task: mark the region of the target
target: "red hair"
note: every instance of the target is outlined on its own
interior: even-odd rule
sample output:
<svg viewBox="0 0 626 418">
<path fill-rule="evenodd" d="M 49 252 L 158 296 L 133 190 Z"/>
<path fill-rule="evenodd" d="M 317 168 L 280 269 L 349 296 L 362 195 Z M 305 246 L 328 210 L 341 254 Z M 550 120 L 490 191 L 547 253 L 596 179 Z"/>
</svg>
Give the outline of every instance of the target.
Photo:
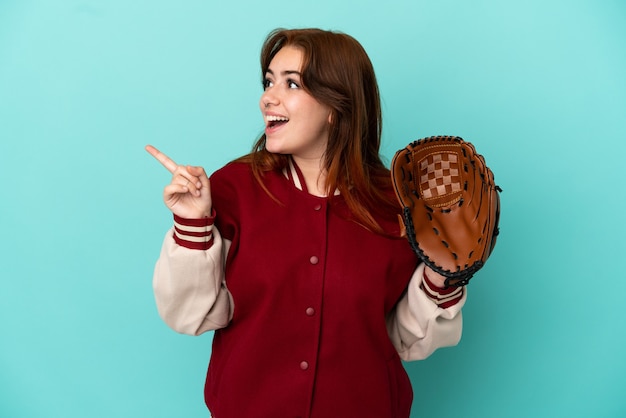
<svg viewBox="0 0 626 418">
<path fill-rule="evenodd" d="M 326 191 L 330 197 L 337 189 L 344 198 L 356 222 L 377 233 L 384 232 L 372 214 L 395 216 L 399 209 L 391 188 L 390 172 L 383 164 L 379 154 L 382 126 L 382 120 L 379 91 L 372 63 L 360 43 L 347 34 L 316 29 L 303 29 L 291 30 L 277 29 L 269 34 L 263 45 L 261 53 L 261 69 L 263 78 L 273 58 L 280 49 L 286 46 L 298 47 L 303 53 L 302 83 L 305 90 L 318 101 L 331 109 L 331 116 L 328 146 L 325 153 L 323 165 L 327 172 Z M 281 170 L 288 165 L 289 156 L 270 153 L 265 148 L 265 133 L 255 143 L 252 153 L 238 160 L 250 162 L 255 176 L 262 183 L 263 172 L 273 170 Z"/>
</svg>

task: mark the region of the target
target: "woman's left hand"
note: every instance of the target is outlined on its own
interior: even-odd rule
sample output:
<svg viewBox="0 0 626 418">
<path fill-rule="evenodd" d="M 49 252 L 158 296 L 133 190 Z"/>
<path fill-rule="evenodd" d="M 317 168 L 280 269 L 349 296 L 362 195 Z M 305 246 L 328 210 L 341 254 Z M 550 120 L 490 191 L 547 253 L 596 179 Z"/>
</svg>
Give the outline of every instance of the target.
<svg viewBox="0 0 626 418">
<path fill-rule="evenodd" d="M 442 288 L 446 287 L 445 284 L 446 277 L 436 272 L 431 268 L 427 266 L 425 266 L 425 274 L 428 278 L 431 283 L 436 286 L 440 288 Z"/>
</svg>

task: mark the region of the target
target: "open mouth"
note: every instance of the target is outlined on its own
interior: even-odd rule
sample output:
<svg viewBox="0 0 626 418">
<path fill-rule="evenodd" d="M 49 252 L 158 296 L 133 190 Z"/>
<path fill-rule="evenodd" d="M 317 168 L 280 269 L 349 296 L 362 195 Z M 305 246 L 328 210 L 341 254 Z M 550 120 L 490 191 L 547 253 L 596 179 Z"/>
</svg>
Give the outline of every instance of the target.
<svg viewBox="0 0 626 418">
<path fill-rule="evenodd" d="M 275 116 L 267 115 L 266 118 L 266 124 L 268 128 L 274 128 L 285 124 L 290 120 L 286 117 L 280 116 Z"/>
</svg>

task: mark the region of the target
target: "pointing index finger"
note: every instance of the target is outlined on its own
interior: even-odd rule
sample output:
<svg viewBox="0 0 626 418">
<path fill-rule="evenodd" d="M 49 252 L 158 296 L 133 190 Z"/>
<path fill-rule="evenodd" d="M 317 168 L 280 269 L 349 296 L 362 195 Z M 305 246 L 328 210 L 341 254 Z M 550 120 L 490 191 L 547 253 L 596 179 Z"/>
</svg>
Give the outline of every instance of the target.
<svg viewBox="0 0 626 418">
<path fill-rule="evenodd" d="M 151 145 L 147 145 L 145 148 L 148 153 L 149 153 L 161 163 L 170 173 L 174 173 L 178 166 L 175 162 L 166 155 Z"/>
</svg>

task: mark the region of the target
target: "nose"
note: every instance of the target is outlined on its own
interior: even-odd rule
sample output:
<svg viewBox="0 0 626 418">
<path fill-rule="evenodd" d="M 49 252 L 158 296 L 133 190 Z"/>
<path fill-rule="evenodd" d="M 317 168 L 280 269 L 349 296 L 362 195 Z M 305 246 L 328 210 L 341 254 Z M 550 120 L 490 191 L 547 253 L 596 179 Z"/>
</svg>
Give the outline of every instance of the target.
<svg viewBox="0 0 626 418">
<path fill-rule="evenodd" d="M 262 110 L 270 107 L 270 105 L 275 105 L 279 103 L 279 99 L 275 93 L 273 91 L 271 87 L 268 87 L 263 93 L 260 102 Z"/>
</svg>

